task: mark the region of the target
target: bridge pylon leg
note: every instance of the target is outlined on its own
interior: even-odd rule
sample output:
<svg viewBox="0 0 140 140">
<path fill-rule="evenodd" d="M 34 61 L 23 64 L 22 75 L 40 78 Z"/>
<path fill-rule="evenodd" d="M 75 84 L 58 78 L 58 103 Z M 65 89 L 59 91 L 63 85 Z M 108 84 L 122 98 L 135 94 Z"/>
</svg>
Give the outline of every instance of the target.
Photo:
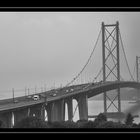
<svg viewBox="0 0 140 140">
<path fill-rule="evenodd" d="M 106 100 L 107 102 L 106 96 L 106 92 L 104 92 L 104 112 L 106 115 L 107 111 L 107 105 Z"/>
<path fill-rule="evenodd" d="M 136 81 L 139 82 L 140 82 L 140 56 L 136 56 Z M 140 89 L 137 89 L 137 97 L 140 98 L 139 92 L 140 94 Z"/>
<path fill-rule="evenodd" d="M 121 112 L 121 105 L 120 92 L 120 88 L 117 89 L 118 93 L 118 112 Z"/>
<path fill-rule="evenodd" d="M 78 102 L 79 114 L 79 119 L 82 120 L 88 120 L 88 105 L 87 98 L 86 94 L 82 94 L 84 95 L 80 95 L 78 98 Z"/>
</svg>

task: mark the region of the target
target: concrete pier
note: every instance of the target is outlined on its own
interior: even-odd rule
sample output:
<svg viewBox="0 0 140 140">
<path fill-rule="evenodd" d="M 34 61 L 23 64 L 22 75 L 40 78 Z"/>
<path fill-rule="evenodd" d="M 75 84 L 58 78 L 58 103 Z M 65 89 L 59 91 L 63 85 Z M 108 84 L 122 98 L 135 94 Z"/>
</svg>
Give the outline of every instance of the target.
<svg viewBox="0 0 140 140">
<path fill-rule="evenodd" d="M 79 119 L 82 120 L 88 120 L 88 106 L 87 97 L 85 93 L 84 95 L 80 95 L 77 100 L 78 101 L 79 115 Z"/>
<path fill-rule="evenodd" d="M 47 113 L 48 122 L 51 122 L 52 115 L 51 111 L 52 113 L 52 109 L 53 103 L 48 103 L 46 107 L 45 105 L 45 111 L 46 109 Z"/>
<path fill-rule="evenodd" d="M 28 108 L 21 108 L 23 109 L 18 109 L 13 112 L 14 114 L 14 125 L 23 119 L 27 117 L 28 117 Z"/>
<path fill-rule="evenodd" d="M 71 121 L 72 121 L 73 117 L 73 99 L 71 98 L 69 98 L 66 100 L 68 112 L 68 120 Z"/>
<path fill-rule="evenodd" d="M 54 122 L 57 121 L 64 121 L 65 119 L 65 104 L 64 100 L 60 100 L 56 101 L 52 103 L 50 103 L 45 107 L 47 111 L 48 117 L 48 121 Z"/>
<path fill-rule="evenodd" d="M 35 105 L 31 107 L 30 108 L 30 114 L 28 115 L 33 116 L 43 119 L 42 118 L 46 117 L 45 116 L 45 113 L 42 113 L 42 111 L 44 111 L 42 107 L 42 105 Z M 44 116 L 43 117 L 43 115 L 44 115 Z"/>
<path fill-rule="evenodd" d="M 4 113 L 0 113 L 0 120 L 4 123 L 4 127 L 7 128 L 12 128 L 12 112 L 6 112 Z"/>
<path fill-rule="evenodd" d="M 51 114 L 52 116 L 51 115 L 52 119 L 51 117 L 52 121 L 51 119 L 52 122 L 59 121 L 64 121 L 65 119 L 65 107 L 64 100 L 59 100 L 55 102 L 54 101 L 52 108 Z"/>
</svg>

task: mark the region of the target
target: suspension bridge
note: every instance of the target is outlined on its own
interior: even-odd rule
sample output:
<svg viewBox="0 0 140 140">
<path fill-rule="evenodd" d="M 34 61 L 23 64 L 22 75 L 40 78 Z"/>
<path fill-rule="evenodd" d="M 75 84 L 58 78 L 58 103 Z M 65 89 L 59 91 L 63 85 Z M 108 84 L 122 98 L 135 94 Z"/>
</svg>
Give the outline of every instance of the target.
<svg viewBox="0 0 140 140">
<path fill-rule="evenodd" d="M 140 86 L 140 70 L 139 66 L 140 62 L 140 57 L 136 56 L 136 61 L 133 74 L 131 72 L 127 59 L 119 27 L 119 23 L 118 21 L 114 24 L 106 24 L 105 25 L 103 21 L 101 25 L 101 30 L 100 30 L 96 41 L 92 51 L 86 63 L 79 73 L 69 82 L 63 87 L 56 88 L 54 89 L 48 90 L 41 88 L 41 92 L 37 92 L 37 90 L 35 87 L 35 93 L 31 95 L 32 89 L 27 88 L 25 91 L 26 96 L 16 97 L 15 99 L 14 94 L 15 90 L 13 88 L 13 98 L 1 100 L 0 103 L 0 119 L 4 122 L 6 127 L 10 128 L 22 119 L 28 116 L 35 116 L 40 118 L 44 120 L 47 118 L 47 120 L 52 122 L 57 121 L 65 121 L 65 109 L 67 103 L 67 112 L 68 120 L 72 121 L 74 116 L 77 109 L 79 110 L 79 120 L 88 120 L 88 118 L 93 117 L 88 115 L 88 98 L 90 98 L 103 93 L 104 108 L 104 112 L 109 118 L 110 114 L 112 116 L 119 114 L 123 115 L 123 112 L 121 110 L 121 103 L 120 88 L 132 88 L 136 89 L 139 94 Z M 102 61 L 101 68 L 97 72 L 93 77 L 93 71 L 97 69 L 93 62 L 96 59 L 101 59 Z M 93 58 L 96 52 L 97 46 L 102 53 L 101 58 Z M 125 73 L 128 73 L 127 78 L 122 76 L 121 70 L 123 69 L 124 63 L 125 61 L 126 68 Z M 112 90 L 116 90 L 113 100 L 107 92 Z M 76 106 L 73 110 L 73 100 L 78 101 Z M 39 96 L 39 100 L 34 100 L 33 98 L 34 94 Z M 115 107 L 115 112 L 110 111 L 111 106 Z M 107 101 L 111 101 L 109 105 Z M 83 77 L 86 75 L 85 80 Z M 124 60 L 123 65 L 122 64 L 123 60 Z M 47 116 L 45 114 L 47 111 Z M 125 58 L 122 59 L 122 56 Z M 136 79 L 135 77 L 136 72 Z M 120 55 L 122 53 L 123 55 Z"/>
</svg>

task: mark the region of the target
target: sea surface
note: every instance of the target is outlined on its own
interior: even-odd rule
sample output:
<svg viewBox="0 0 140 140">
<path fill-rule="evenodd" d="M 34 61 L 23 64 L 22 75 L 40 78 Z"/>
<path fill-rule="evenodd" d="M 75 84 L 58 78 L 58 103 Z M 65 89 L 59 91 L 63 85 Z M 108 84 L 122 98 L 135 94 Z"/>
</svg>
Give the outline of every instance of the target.
<svg viewBox="0 0 140 140">
<path fill-rule="evenodd" d="M 126 114 L 130 113 L 135 116 L 138 115 L 138 116 L 134 118 L 134 122 L 136 123 L 140 123 L 140 103 L 131 103 L 135 101 L 128 101 L 124 100 L 122 101 L 121 102 L 121 111 L 125 113 Z M 88 115 L 98 115 L 98 114 L 103 112 L 104 111 L 103 100 L 88 100 Z M 75 112 L 75 114 L 73 120 L 75 121 L 79 120 L 79 118 L 78 107 Z M 111 112 L 116 112 L 116 109 L 112 104 L 108 111 Z M 73 101 L 73 109 L 74 111 L 77 105 L 77 102 L 75 101 Z M 109 120 L 120 121 L 116 118 L 115 120 L 113 119 L 111 119 Z M 108 101 L 107 103 L 109 106 L 110 102 L 110 101 Z M 90 118 L 89 120 L 94 120 L 94 118 Z M 117 105 L 117 101 L 115 101 L 116 106 Z M 67 113 L 66 114 L 66 120 L 67 118 Z M 67 110 L 65 111 L 67 112 Z M 122 121 L 124 121 L 123 119 Z"/>
</svg>

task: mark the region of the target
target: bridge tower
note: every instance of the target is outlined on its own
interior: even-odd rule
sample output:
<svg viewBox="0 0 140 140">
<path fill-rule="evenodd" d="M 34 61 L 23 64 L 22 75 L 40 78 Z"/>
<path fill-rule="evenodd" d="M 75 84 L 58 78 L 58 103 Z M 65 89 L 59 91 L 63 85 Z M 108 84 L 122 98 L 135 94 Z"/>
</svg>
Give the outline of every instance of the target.
<svg viewBox="0 0 140 140">
<path fill-rule="evenodd" d="M 109 81 L 113 81 L 111 79 L 112 75 L 115 81 L 120 81 L 120 69 L 119 46 L 119 23 L 117 20 L 116 24 L 111 24 L 105 25 L 103 21 L 102 24 L 102 55 L 103 73 L 103 82 Z M 104 92 L 104 112 L 106 115 L 107 111 L 109 114 L 109 109 L 112 105 L 116 108 L 115 110 L 120 113 L 121 111 L 120 91 L 120 87 L 119 89 L 118 87 L 116 95 L 117 94 L 113 100 L 110 98 L 109 98 L 109 94 L 106 93 L 108 92 Z M 112 67 L 112 65 L 109 60 L 113 60 L 114 63 Z M 108 98 L 110 101 L 110 103 L 108 106 L 107 102 Z M 116 100 L 117 100 L 117 105 L 113 102 Z"/>
<path fill-rule="evenodd" d="M 138 56 L 136 56 L 136 81 L 139 82 L 140 82 L 140 57 Z M 140 89 L 137 89 L 137 97 L 139 97 L 140 98 L 139 92 L 140 94 Z"/>
<path fill-rule="evenodd" d="M 136 56 L 136 78 L 137 82 L 140 82 L 140 57 Z"/>
</svg>

